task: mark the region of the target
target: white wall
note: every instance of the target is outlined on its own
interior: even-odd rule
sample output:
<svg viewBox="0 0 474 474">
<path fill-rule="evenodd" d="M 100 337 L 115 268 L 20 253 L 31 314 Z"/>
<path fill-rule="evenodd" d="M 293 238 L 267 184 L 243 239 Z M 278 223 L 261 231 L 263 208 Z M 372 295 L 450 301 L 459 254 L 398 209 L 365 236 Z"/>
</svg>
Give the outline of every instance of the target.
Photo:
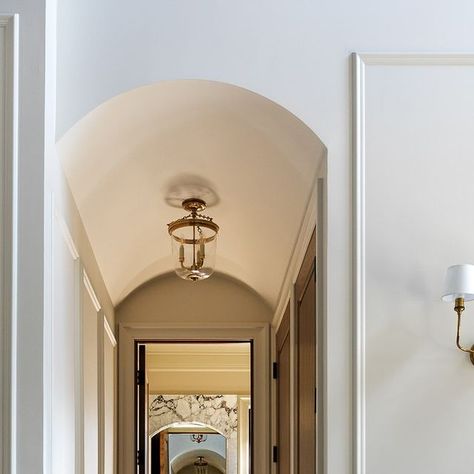
<svg viewBox="0 0 474 474">
<path fill-rule="evenodd" d="M 16 337 L 16 291 L 17 257 L 16 251 L 17 239 L 17 218 L 15 197 L 16 193 L 17 153 L 16 143 L 17 129 L 17 96 L 18 80 L 17 76 L 18 58 L 18 16 L 0 16 L 0 68 L 2 72 L 0 79 L 0 111 L 0 141 L 2 145 L 0 152 L 1 179 L 0 184 L 0 227 L 1 231 L 0 266 L 1 281 L 0 290 L 1 311 L 0 320 L 0 407 L 0 472 L 11 471 L 14 446 L 15 419 L 13 415 L 15 408 L 15 394 L 16 390 L 15 373 L 16 357 L 15 353 Z"/>
<path fill-rule="evenodd" d="M 436 65 L 423 65 L 427 58 L 422 58 L 411 65 L 368 65 L 365 70 L 366 184 L 366 391 L 367 474 L 396 474 L 403 472 L 419 472 L 465 474 L 471 473 L 474 455 L 470 441 L 474 411 L 471 401 L 474 394 L 474 369 L 467 356 L 455 348 L 456 317 L 452 305 L 441 302 L 443 276 L 448 265 L 474 261 L 472 204 L 474 200 L 472 181 L 474 174 L 474 93 L 474 56 L 468 60 L 447 58 Z M 469 348 L 474 342 L 474 309 L 467 305 L 463 330 L 463 341 Z"/>
<path fill-rule="evenodd" d="M 18 111 L 19 137 L 14 141 L 18 149 L 18 237 L 17 241 L 19 266 L 16 281 L 18 288 L 17 294 L 18 300 L 16 317 L 13 323 L 16 330 L 13 340 L 13 389 L 14 400 L 11 435 L 12 439 L 12 466 L 5 468 L 6 472 L 15 471 L 19 473 L 36 472 L 43 464 L 43 430 L 46 426 L 43 410 L 43 360 L 44 300 L 44 274 L 43 253 L 44 237 L 42 232 L 44 217 L 44 169 L 45 137 L 54 137 L 55 123 L 45 124 L 45 6 L 43 1 L 29 0 L 18 1 L 4 0 L 1 6 L 2 14 L 20 13 L 22 27 L 19 32 L 20 53 L 19 57 L 18 92 L 19 96 Z M 36 396 L 32 397 L 32 387 L 37 387 Z"/>
<path fill-rule="evenodd" d="M 72 253 L 62 229 L 61 221 L 54 219 L 53 232 L 53 286 L 55 290 L 55 295 L 53 309 L 52 338 L 52 405 L 53 409 L 52 432 L 52 474 L 60 474 L 66 472 L 74 472 L 76 460 L 76 449 L 77 431 L 75 431 L 78 401 L 76 386 L 76 336 L 77 320 L 79 316 L 77 288 L 79 271 L 76 253 Z"/>
<path fill-rule="evenodd" d="M 115 366 L 116 362 L 115 341 L 113 333 L 114 321 L 114 311 L 81 221 L 58 161 L 54 159 L 50 164 L 54 175 L 49 188 L 53 228 L 52 248 L 53 278 L 51 289 L 53 316 L 51 371 L 53 375 L 51 390 L 52 401 L 51 410 L 52 417 L 51 426 L 52 443 L 50 455 L 54 472 L 96 473 L 106 469 L 108 473 L 114 472 L 115 435 L 113 431 L 115 424 Z M 66 406 L 61 417 L 58 410 Z"/>
<path fill-rule="evenodd" d="M 354 2 L 340 0 L 326 3 L 281 1 L 218 3 L 209 0 L 193 4 L 174 2 L 142 2 L 139 9 L 126 2 L 70 1 L 60 3 L 59 100 L 58 136 L 85 113 L 110 96 L 136 86 L 166 78 L 198 77 L 236 83 L 272 98 L 296 114 L 317 132 L 329 149 L 328 216 L 328 387 L 328 472 L 349 473 L 351 464 L 351 222 L 351 183 L 349 73 L 349 53 L 354 50 L 391 51 L 467 51 L 472 49 L 472 20 L 474 5 L 468 0 L 456 0 L 449 3 L 424 0 L 415 3 L 408 0 L 377 2 L 369 0 Z M 44 218 L 44 138 L 52 142 L 54 121 L 45 121 L 45 46 L 44 3 L 30 0 L 16 1 L 4 0 L 3 11 L 19 11 L 21 15 L 20 112 L 19 245 L 18 358 L 18 454 L 18 472 L 36 472 L 43 459 L 43 397 L 31 397 L 31 386 L 43 386 L 43 353 L 44 303 L 44 241 L 42 233 Z M 456 428 L 450 419 L 443 427 L 455 433 Z"/>
<path fill-rule="evenodd" d="M 329 2 L 278 0 L 228 2 L 202 1 L 195 3 L 143 1 L 137 6 L 125 1 L 79 1 L 69 0 L 60 3 L 59 19 L 58 137 L 87 112 L 111 96 L 137 86 L 165 79 L 196 78 L 220 80 L 246 87 L 274 100 L 294 113 L 315 131 L 328 148 L 328 290 L 327 361 L 328 473 L 350 473 L 352 460 L 352 377 L 352 343 L 351 280 L 352 264 L 351 211 L 351 171 L 350 52 L 355 51 L 465 51 L 472 49 L 472 21 L 474 6 L 470 0 L 455 0 L 449 3 L 428 0 L 410 1 L 337 0 Z M 454 432 L 456 428 L 447 423 L 444 428 Z"/>
<path fill-rule="evenodd" d="M 19 13 L 18 106 L 18 136 L 12 136 L 11 147 L 18 149 L 18 234 L 16 244 L 18 251 L 18 273 L 15 279 L 18 310 L 13 312 L 13 334 L 9 337 L 13 353 L 11 384 L 13 396 L 13 411 L 9 413 L 12 424 L 11 430 L 2 422 L 2 430 L 10 439 L 11 448 L 2 442 L 2 454 L 11 452 L 11 461 L 5 457 L 2 472 L 19 474 L 37 472 L 74 472 L 78 449 L 77 425 L 78 379 L 81 374 L 77 366 L 77 323 L 80 318 L 78 293 L 80 261 L 88 270 L 108 316 L 113 326 L 114 312 L 91 249 L 54 154 L 55 137 L 56 81 L 56 5 L 54 1 L 5 1 L 1 4 L 2 14 Z"/>
</svg>

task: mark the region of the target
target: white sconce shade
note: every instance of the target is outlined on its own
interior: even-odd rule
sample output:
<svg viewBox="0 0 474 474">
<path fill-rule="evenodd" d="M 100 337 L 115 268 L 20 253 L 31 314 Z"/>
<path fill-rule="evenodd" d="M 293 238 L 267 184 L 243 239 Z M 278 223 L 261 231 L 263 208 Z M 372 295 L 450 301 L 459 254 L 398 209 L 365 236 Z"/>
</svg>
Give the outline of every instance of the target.
<svg viewBox="0 0 474 474">
<path fill-rule="evenodd" d="M 470 264 L 451 265 L 447 270 L 442 299 L 447 302 L 452 302 L 456 300 L 456 298 L 462 298 L 466 301 L 474 300 L 474 265 Z"/>
</svg>

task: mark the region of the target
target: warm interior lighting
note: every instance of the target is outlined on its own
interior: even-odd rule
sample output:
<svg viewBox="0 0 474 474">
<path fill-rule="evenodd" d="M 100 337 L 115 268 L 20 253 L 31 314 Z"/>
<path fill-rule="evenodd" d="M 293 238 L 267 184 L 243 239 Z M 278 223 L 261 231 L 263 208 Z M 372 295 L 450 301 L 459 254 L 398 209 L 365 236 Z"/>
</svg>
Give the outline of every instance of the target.
<svg viewBox="0 0 474 474">
<path fill-rule="evenodd" d="M 462 346 L 460 342 L 460 335 L 461 317 L 465 307 L 465 301 L 469 301 L 474 300 L 474 265 L 468 264 L 450 266 L 447 270 L 445 281 L 445 285 L 442 300 L 448 302 L 454 302 L 454 309 L 457 314 L 457 323 L 456 344 L 458 348 L 464 352 L 469 353 L 471 361 L 474 365 L 474 345 L 469 349 Z"/>
<path fill-rule="evenodd" d="M 212 218 L 199 213 L 206 209 L 206 205 L 205 201 L 195 198 L 183 200 L 182 206 L 189 214 L 179 219 L 168 224 L 168 230 L 171 237 L 173 256 L 175 263 L 175 271 L 178 276 L 186 280 L 197 281 L 208 278 L 214 272 L 216 246 L 219 227 Z"/>
</svg>

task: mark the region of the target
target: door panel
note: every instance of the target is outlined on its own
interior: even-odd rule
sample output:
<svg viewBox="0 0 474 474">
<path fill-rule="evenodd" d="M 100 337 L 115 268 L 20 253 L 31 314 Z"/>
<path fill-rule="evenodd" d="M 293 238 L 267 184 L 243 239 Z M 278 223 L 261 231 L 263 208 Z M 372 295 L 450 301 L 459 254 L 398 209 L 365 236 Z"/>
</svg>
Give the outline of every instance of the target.
<svg viewBox="0 0 474 474">
<path fill-rule="evenodd" d="M 290 440 L 291 439 L 290 428 L 291 419 L 290 418 L 290 307 L 288 305 L 276 336 L 277 342 L 277 357 L 278 371 L 277 382 L 278 438 L 278 459 L 277 470 L 278 474 L 290 474 L 290 451 L 291 447 Z"/>
<path fill-rule="evenodd" d="M 160 474 L 168 474 L 169 470 L 168 467 L 169 467 L 168 444 L 168 431 L 160 432 L 159 439 L 160 464 Z"/>
<path fill-rule="evenodd" d="M 315 235 L 314 232 L 295 286 L 297 335 L 297 445 L 297 453 L 298 473 L 303 474 L 312 474 L 316 473 L 317 458 L 316 447 L 317 420 L 316 415 L 317 361 L 316 316 L 316 300 Z"/>
</svg>

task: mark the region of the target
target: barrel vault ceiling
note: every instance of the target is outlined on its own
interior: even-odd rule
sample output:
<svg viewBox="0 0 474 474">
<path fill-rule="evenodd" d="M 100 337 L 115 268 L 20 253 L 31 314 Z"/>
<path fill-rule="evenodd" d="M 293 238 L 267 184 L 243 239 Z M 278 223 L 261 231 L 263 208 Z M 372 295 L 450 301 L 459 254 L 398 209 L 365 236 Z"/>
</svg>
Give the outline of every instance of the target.
<svg viewBox="0 0 474 474">
<path fill-rule="evenodd" d="M 240 280 L 258 292 L 270 306 L 275 307 L 324 153 L 324 147 L 315 134 L 291 113 L 267 99 L 241 88 L 217 82 L 185 80 L 164 82 L 135 89 L 111 99 L 88 114 L 67 132 L 57 144 L 57 150 L 112 301 L 117 304 L 135 288 L 149 279 L 172 271 L 171 249 L 166 224 L 183 215 L 183 210 L 169 206 L 167 199 L 173 189 L 210 188 L 216 197 L 216 203 L 206 211 L 221 227 L 218 245 L 216 270 Z"/>
</svg>

